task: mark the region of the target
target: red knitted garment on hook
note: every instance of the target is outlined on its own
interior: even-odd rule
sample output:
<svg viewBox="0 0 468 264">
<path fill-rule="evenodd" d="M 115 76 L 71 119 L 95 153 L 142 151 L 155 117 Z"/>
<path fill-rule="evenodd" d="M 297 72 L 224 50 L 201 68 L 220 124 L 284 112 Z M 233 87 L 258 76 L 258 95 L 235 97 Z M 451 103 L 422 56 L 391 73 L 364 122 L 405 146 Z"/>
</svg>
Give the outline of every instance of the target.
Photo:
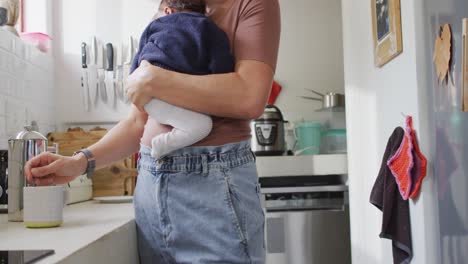
<svg viewBox="0 0 468 264">
<path fill-rule="evenodd" d="M 395 179 L 399 189 L 399 191 L 403 199 L 403 200 L 407 200 L 409 196 L 411 191 L 412 183 L 411 171 L 413 167 L 413 161 L 412 148 L 413 150 L 412 141 L 408 129 L 406 129 L 405 134 L 399 148 L 395 154 L 387 161 L 387 165 Z"/>
<path fill-rule="evenodd" d="M 427 160 L 420 150 L 417 140 L 416 133 L 414 129 L 413 130 L 412 118 L 410 115 L 407 119 L 407 125 L 410 131 L 410 136 L 412 141 L 413 149 L 412 153 L 413 157 L 414 166 L 411 172 L 412 180 L 412 186 L 410 194 L 410 199 L 415 199 L 419 194 L 423 179 L 425 178 L 427 170 Z"/>
</svg>

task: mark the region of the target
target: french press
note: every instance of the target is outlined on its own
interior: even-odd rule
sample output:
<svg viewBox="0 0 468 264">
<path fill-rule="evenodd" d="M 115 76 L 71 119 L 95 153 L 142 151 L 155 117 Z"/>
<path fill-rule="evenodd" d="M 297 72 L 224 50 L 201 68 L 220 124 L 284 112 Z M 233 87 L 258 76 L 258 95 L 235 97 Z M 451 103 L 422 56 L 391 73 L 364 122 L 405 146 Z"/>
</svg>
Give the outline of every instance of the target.
<svg viewBox="0 0 468 264">
<path fill-rule="evenodd" d="M 23 221 L 23 187 L 28 186 L 28 184 L 24 172 L 24 168 L 27 162 L 34 157 L 46 151 L 47 149 L 47 138 L 38 132 L 33 130 L 33 126 L 26 126 L 15 138 L 8 141 L 9 145 L 8 160 L 8 220 L 14 222 L 19 222 Z"/>
</svg>

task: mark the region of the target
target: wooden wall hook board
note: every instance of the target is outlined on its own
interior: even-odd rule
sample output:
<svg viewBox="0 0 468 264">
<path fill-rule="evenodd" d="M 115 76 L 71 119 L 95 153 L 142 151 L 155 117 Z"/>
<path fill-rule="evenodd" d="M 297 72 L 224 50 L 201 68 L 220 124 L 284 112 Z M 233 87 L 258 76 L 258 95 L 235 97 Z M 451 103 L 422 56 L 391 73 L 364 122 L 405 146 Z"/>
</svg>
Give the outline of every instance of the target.
<svg viewBox="0 0 468 264">
<path fill-rule="evenodd" d="M 446 24 L 441 27 L 440 35 L 438 35 L 435 41 L 434 51 L 433 56 L 433 61 L 436 67 L 438 79 L 440 81 L 445 81 L 450 67 L 451 55 L 451 29 L 449 24 Z"/>
</svg>

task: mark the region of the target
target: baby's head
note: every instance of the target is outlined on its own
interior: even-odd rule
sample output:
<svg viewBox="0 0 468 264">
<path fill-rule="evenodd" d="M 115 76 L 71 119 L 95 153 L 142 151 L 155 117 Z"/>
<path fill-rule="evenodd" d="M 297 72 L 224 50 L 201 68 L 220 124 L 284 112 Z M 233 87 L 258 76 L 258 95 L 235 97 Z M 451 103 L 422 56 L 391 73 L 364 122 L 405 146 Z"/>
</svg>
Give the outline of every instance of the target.
<svg viewBox="0 0 468 264">
<path fill-rule="evenodd" d="M 162 0 L 159 7 L 158 13 L 155 18 L 158 18 L 167 15 L 179 12 L 195 12 L 203 14 L 205 14 L 206 5 L 204 0 Z"/>
</svg>

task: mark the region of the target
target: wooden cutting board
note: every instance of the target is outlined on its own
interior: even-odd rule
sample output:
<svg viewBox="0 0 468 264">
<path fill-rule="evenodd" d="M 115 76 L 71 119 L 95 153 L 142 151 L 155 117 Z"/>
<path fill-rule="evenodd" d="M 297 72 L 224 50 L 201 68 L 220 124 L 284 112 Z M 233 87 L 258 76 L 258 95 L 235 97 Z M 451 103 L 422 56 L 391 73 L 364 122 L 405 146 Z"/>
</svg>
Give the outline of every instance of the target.
<svg viewBox="0 0 468 264">
<path fill-rule="evenodd" d="M 135 187 L 137 174 L 135 155 L 114 163 L 106 167 L 96 171 L 93 177 L 93 197 L 114 196 L 133 195 Z M 72 156 L 75 151 L 91 146 L 102 138 L 107 132 L 108 130 L 97 128 L 90 131 L 86 131 L 80 128 L 73 128 L 65 132 L 48 134 L 49 144 L 58 143 L 59 154 L 66 156 Z"/>
</svg>

